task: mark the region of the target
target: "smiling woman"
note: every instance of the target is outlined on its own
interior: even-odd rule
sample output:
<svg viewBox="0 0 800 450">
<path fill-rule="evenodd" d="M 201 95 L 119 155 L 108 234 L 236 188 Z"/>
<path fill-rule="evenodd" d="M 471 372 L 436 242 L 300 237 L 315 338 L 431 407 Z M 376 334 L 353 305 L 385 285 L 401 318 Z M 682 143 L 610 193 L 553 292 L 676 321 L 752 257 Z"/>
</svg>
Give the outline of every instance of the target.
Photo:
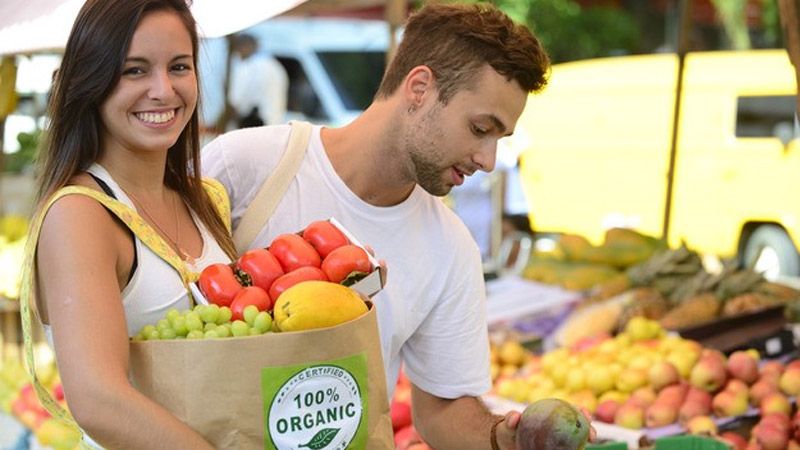
<svg viewBox="0 0 800 450">
<path fill-rule="evenodd" d="M 212 448 L 203 438 L 152 400 L 137 392 L 128 379 L 129 337 L 146 323 L 153 323 L 171 308 L 188 309 L 191 303 L 186 286 L 193 273 L 213 263 L 229 262 L 235 253 L 226 223 L 227 210 L 218 208 L 219 186 L 200 179 L 197 112 L 198 82 L 196 73 L 197 37 L 194 20 L 184 0 L 88 0 L 78 14 L 55 79 L 49 107 L 50 124 L 43 147 L 37 212 L 28 252 L 21 301 L 24 319 L 31 317 L 26 305 L 35 301 L 47 335 L 54 348 L 70 411 L 92 447 L 198 449 Z"/>
</svg>

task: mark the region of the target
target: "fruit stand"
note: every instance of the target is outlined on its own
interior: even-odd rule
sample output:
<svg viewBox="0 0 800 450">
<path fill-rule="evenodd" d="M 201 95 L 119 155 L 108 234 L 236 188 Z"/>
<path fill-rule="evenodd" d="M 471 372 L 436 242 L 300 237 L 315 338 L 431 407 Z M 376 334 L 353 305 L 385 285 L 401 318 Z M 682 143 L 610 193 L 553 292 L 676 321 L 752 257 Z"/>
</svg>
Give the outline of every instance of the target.
<svg viewBox="0 0 800 450">
<path fill-rule="evenodd" d="M 534 252 L 525 270 L 518 276 L 509 275 L 487 282 L 493 389 L 483 400 L 494 413 L 521 411 L 543 399 L 560 398 L 591 413 L 598 440 L 586 448 L 595 449 L 705 449 L 744 448 L 748 441 L 759 443 L 748 448 L 798 448 L 797 433 L 800 418 L 793 406 L 800 387 L 800 362 L 797 358 L 794 334 L 800 295 L 793 280 L 771 283 L 758 274 L 728 263 L 707 268 L 698 254 L 685 247 L 669 249 L 658 240 L 629 230 L 611 229 L 602 245 L 594 246 L 580 236 L 561 235 L 551 250 Z M 410 423 L 407 380 L 399 381 L 392 407 L 398 448 L 426 448 Z"/>
</svg>

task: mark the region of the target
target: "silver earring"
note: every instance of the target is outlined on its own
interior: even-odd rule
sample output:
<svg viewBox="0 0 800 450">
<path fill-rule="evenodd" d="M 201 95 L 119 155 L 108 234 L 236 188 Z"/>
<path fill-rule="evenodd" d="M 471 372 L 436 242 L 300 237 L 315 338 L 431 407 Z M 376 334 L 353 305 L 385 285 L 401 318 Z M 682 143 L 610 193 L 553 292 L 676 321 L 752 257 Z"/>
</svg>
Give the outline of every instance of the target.
<svg viewBox="0 0 800 450">
<path fill-rule="evenodd" d="M 416 106 L 412 104 L 412 105 L 409 106 L 408 111 L 409 114 L 413 114 L 416 110 Z"/>
</svg>

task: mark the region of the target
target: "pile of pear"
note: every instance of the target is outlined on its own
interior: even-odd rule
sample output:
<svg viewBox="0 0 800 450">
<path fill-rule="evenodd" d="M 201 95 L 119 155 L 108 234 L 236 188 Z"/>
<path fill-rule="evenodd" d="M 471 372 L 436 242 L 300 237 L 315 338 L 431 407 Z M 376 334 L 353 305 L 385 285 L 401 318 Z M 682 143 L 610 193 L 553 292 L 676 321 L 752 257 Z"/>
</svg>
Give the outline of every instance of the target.
<svg viewBox="0 0 800 450">
<path fill-rule="evenodd" d="M 666 333 L 657 322 L 638 317 L 629 322 L 624 331 L 613 337 L 607 336 L 586 341 L 569 348 L 558 348 L 539 357 L 534 356 L 522 370 L 513 376 L 500 376 L 493 387 L 497 395 L 522 403 L 532 403 L 545 398 L 559 398 L 589 411 L 596 420 L 632 429 L 653 428 L 679 423 L 691 431 L 693 420 L 696 428 L 717 418 L 739 416 L 758 408 L 763 416 L 777 411 L 791 418 L 793 397 L 800 393 L 800 359 L 786 364 L 776 361 L 763 362 L 756 350 L 736 351 L 727 357 L 719 351 L 704 347 L 697 342 Z"/>
</svg>

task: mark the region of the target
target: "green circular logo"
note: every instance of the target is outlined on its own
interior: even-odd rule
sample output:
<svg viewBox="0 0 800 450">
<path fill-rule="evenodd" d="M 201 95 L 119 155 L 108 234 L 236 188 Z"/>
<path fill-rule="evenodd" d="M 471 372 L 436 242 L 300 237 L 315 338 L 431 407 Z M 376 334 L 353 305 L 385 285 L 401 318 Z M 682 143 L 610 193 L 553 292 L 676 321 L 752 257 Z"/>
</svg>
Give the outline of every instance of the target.
<svg viewBox="0 0 800 450">
<path fill-rule="evenodd" d="M 358 429 L 362 415 L 362 401 L 360 389 L 355 379 L 350 372 L 340 367 L 332 365 L 319 365 L 306 368 L 296 373 L 282 385 L 270 406 L 267 422 L 270 436 L 277 449 L 284 450 L 308 449 L 315 450 L 345 450 L 353 439 Z"/>
</svg>

